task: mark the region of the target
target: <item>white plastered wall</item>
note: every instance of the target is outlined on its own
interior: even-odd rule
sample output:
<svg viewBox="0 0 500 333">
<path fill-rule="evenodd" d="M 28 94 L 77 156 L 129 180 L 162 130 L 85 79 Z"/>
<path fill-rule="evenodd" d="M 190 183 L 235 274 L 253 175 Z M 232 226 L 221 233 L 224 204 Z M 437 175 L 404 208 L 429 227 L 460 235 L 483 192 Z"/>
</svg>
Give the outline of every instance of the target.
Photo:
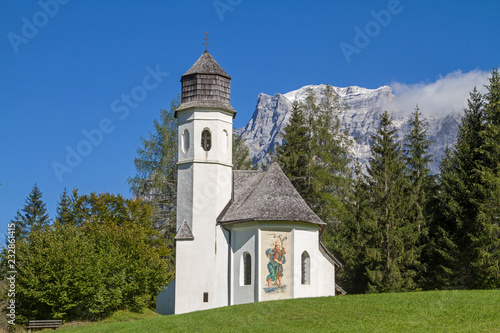
<svg viewBox="0 0 500 333">
<path fill-rule="evenodd" d="M 232 283 L 232 297 L 231 304 L 238 304 L 249 303 L 257 301 L 256 292 L 258 281 L 256 278 L 258 264 L 257 247 L 257 223 L 246 223 L 248 224 L 237 225 L 232 229 L 232 249 L 233 253 L 232 258 L 232 270 L 233 274 L 231 279 Z M 251 285 L 244 285 L 243 255 L 247 251 L 251 257 Z"/>
<path fill-rule="evenodd" d="M 314 225 L 307 226 L 297 226 L 293 231 L 294 257 L 293 256 L 294 268 L 293 279 L 294 290 L 293 294 L 294 298 L 328 296 L 335 296 L 335 268 L 325 257 L 319 250 L 318 227 Z M 301 273 L 302 275 L 302 254 L 305 250 L 308 253 L 310 260 L 309 284 L 302 284 Z"/>
</svg>

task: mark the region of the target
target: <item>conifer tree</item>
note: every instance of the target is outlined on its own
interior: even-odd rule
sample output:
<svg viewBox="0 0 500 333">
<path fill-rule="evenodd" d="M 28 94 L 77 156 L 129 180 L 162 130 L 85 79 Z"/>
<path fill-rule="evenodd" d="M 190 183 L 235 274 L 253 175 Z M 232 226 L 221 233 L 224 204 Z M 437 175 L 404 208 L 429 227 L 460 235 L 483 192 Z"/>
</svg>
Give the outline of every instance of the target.
<svg viewBox="0 0 500 333">
<path fill-rule="evenodd" d="M 355 176 L 352 194 L 349 198 L 346 207 L 348 211 L 347 218 L 335 225 L 332 234 L 333 241 L 331 242 L 331 246 L 335 254 L 343 264 L 342 269 L 336 274 L 340 284 L 349 294 L 365 292 L 368 284 L 365 270 L 366 256 L 365 250 L 366 246 L 367 235 L 364 233 L 366 229 L 365 223 L 373 218 L 372 210 L 370 204 L 371 199 L 368 184 L 367 177 L 363 174 L 361 165 L 358 161 L 354 166 Z"/>
<path fill-rule="evenodd" d="M 136 175 L 128 180 L 132 193 L 137 196 L 149 202 L 153 209 L 153 221 L 155 228 L 167 237 L 171 242 L 173 247 L 173 238 L 175 234 L 176 224 L 176 204 L 177 182 L 177 122 L 174 116 L 174 112 L 180 104 L 181 99 L 179 95 L 171 101 L 171 105 L 169 110 L 161 109 L 160 119 L 154 121 L 154 131 L 150 132 L 149 138 L 141 138 L 142 143 L 142 147 L 137 149 L 137 156 L 134 161 L 135 166 L 137 171 Z"/>
<path fill-rule="evenodd" d="M 367 236 L 366 255 L 367 253 L 366 273 L 369 281 L 368 286 L 368 292 L 380 292 L 413 290 L 416 286 L 414 279 L 416 274 L 414 267 L 417 263 L 417 252 L 414 245 L 415 235 L 418 231 L 412 223 L 408 223 L 405 213 L 407 208 L 405 197 L 408 187 L 403 156 L 400 143 L 397 139 L 396 131 L 392 125 L 392 119 L 386 110 L 381 116 L 381 123 L 376 135 L 372 136 L 372 155 L 368 169 L 370 192 L 372 202 L 373 218 L 366 223 L 365 232 Z"/>
<path fill-rule="evenodd" d="M 491 73 L 485 97 L 485 103 L 484 115 L 485 125 L 480 134 L 480 138 L 484 141 L 480 151 L 484 158 L 480 161 L 479 170 L 481 181 L 480 190 L 484 199 L 479 205 L 477 220 L 471 241 L 474 249 L 472 262 L 473 288 L 500 288 L 500 282 L 500 76 L 498 70 L 494 69 Z"/>
<path fill-rule="evenodd" d="M 276 151 L 276 160 L 299 193 L 307 200 L 311 197 L 312 189 L 310 185 L 310 177 L 312 164 L 311 147 L 311 129 L 307 125 L 306 116 L 302 108 L 297 101 L 294 101 L 289 123 L 284 130 L 283 137 L 283 143 Z"/>
<path fill-rule="evenodd" d="M 461 286 L 458 279 L 460 252 L 457 241 L 458 237 L 458 228 L 455 220 L 451 218 L 447 204 L 450 203 L 449 185 L 456 182 L 456 179 L 451 179 L 457 174 L 448 172 L 453 169 L 452 166 L 454 160 L 452 151 L 447 145 L 444 156 L 440 164 L 440 171 L 437 196 L 430 201 L 430 208 L 432 215 L 429 226 L 429 238 L 427 246 L 423 254 L 423 259 L 426 264 L 426 272 L 425 277 L 422 282 L 422 288 L 427 290 L 442 289 L 453 289 Z"/>
<path fill-rule="evenodd" d="M 60 197 L 60 201 L 58 203 L 56 211 L 56 220 L 55 218 L 56 223 L 63 224 L 67 224 L 72 223 L 71 214 L 71 201 L 66 188 L 64 188 L 64 190 Z"/>
<path fill-rule="evenodd" d="M 249 149 L 245 143 L 245 141 L 242 137 L 238 135 L 233 133 L 232 149 L 233 157 L 232 161 L 234 170 L 249 170 L 253 168 L 253 164 L 250 157 L 250 153 Z"/>
<path fill-rule="evenodd" d="M 24 239 L 28 238 L 31 232 L 35 230 L 41 230 L 45 226 L 49 224 L 49 218 L 45 204 L 42 199 L 42 194 L 36 183 L 25 201 L 25 205 L 21 214 L 18 210 L 16 217 L 13 221 L 16 225 L 16 240 Z"/>
<path fill-rule="evenodd" d="M 343 219 L 347 213 L 345 203 L 351 184 L 350 164 L 351 160 L 348 150 L 351 144 L 347 134 L 342 130 L 339 115 L 342 109 L 338 102 L 337 97 L 331 86 L 327 85 L 322 95 L 318 98 L 311 89 L 302 103 L 294 103 L 289 124 L 284 130 L 283 145 L 277 148 L 276 160 L 306 202 L 318 216 L 328 223 L 332 225 Z"/>
<path fill-rule="evenodd" d="M 313 137 L 314 141 L 313 148 L 313 189 L 316 194 L 316 202 L 312 204 L 319 216 L 323 217 L 326 222 L 333 224 L 338 223 L 347 218 L 346 201 L 351 192 L 352 186 L 352 182 L 351 165 L 352 161 L 349 149 L 353 143 L 346 131 L 343 131 L 340 120 L 340 114 L 344 111 L 343 107 L 338 101 L 337 96 L 331 86 L 327 85 L 323 95 L 320 99 L 315 111 L 313 122 Z"/>
<path fill-rule="evenodd" d="M 418 264 L 417 271 L 421 277 L 425 269 L 421 262 L 421 254 L 424 246 L 427 242 L 428 228 L 428 221 L 431 215 L 429 208 L 430 202 L 433 196 L 435 187 L 429 166 L 433 159 L 429 154 L 429 149 L 431 142 L 428 138 L 428 123 L 423 118 L 417 105 L 410 121 L 410 131 L 405 137 L 405 158 L 409 182 L 409 189 L 407 198 L 408 206 L 406 215 L 407 223 L 412 223 L 418 232 L 413 234 L 414 238 L 410 240 L 415 248 L 415 259 Z"/>
<path fill-rule="evenodd" d="M 480 150 L 484 143 L 484 139 L 480 135 L 484 128 L 484 102 L 483 97 L 475 87 L 468 100 L 468 108 L 464 110 L 464 116 L 458 130 L 457 139 L 453 150 L 447 153 L 441 164 L 440 185 L 440 205 L 442 209 L 442 217 L 438 215 L 438 219 L 433 222 L 431 237 L 433 247 L 429 266 L 437 287 L 452 288 L 471 288 L 473 284 L 471 263 L 474 259 L 474 251 L 471 237 L 475 234 L 480 203 L 484 201 L 484 194 L 479 190 L 481 181 L 478 171 L 479 163 L 484 157 Z M 432 263 L 437 261 L 438 265 Z"/>
</svg>

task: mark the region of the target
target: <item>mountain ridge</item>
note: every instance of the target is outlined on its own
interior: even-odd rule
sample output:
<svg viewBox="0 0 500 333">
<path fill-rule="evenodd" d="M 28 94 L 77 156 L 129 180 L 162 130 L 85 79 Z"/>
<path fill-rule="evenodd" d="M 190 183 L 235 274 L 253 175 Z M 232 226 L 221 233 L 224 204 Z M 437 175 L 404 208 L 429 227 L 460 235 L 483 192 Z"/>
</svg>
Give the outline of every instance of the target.
<svg viewBox="0 0 500 333">
<path fill-rule="evenodd" d="M 378 127 L 380 115 L 387 108 L 393 119 L 393 123 L 398 132 L 400 138 L 410 130 L 409 122 L 412 110 L 390 110 L 392 101 L 396 98 L 390 86 L 384 86 L 374 89 L 370 89 L 357 86 L 341 87 L 331 86 L 344 110 L 339 115 L 342 126 L 355 141 L 351 154 L 360 161 L 364 166 L 368 165 L 371 155 L 370 148 L 371 136 L 375 134 Z M 250 156 L 255 164 L 265 160 L 270 152 L 274 150 L 275 146 L 282 144 L 282 133 L 289 120 L 294 99 L 300 102 L 306 98 L 310 89 L 317 98 L 323 95 L 327 85 L 322 84 L 318 85 L 307 85 L 295 90 L 283 94 L 277 93 L 272 96 L 264 93 L 258 95 L 255 110 L 247 125 L 234 131 L 235 133 L 242 136 L 250 151 Z M 431 172 L 436 175 L 439 171 L 439 164 L 444 154 L 446 146 L 452 146 L 455 140 L 462 113 L 457 111 L 446 114 L 427 116 L 429 138 L 432 142 L 429 153 L 433 156 L 433 161 L 430 166 Z"/>
</svg>

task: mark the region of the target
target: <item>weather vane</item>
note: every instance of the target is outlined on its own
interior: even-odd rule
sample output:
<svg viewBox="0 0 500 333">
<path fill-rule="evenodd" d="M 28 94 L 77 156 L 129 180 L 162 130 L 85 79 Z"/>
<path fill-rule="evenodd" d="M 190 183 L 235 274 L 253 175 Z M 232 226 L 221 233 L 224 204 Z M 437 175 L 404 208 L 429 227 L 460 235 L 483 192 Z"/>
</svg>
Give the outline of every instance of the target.
<svg viewBox="0 0 500 333">
<path fill-rule="evenodd" d="M 205 44 L 206 48 L 206 51 L 208 51 L 208 44 L 212 44 L 207 42 L 211 39 L 208 39 L 208 34 L 210 33 L 206 32 L 205 33 L 205 38 L 204 40 L 205 42 L 201 44 Z"/>
</svg>

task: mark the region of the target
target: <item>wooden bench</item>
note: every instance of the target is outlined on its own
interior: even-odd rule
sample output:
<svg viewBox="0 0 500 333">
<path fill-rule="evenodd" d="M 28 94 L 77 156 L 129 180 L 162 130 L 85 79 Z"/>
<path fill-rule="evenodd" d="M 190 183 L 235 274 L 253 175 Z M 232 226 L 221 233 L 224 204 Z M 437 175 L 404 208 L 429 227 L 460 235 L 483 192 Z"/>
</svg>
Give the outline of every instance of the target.
<svg viewBox="0 0 500 333">
<path fill-rule="evenodd" d="M 51 328 L 54 330 L 62 325 L 62 320 L 30 320 L 27 328 L 28 332 L 32 332 L 33 329 L 40 329 Z"/>
</svg>

